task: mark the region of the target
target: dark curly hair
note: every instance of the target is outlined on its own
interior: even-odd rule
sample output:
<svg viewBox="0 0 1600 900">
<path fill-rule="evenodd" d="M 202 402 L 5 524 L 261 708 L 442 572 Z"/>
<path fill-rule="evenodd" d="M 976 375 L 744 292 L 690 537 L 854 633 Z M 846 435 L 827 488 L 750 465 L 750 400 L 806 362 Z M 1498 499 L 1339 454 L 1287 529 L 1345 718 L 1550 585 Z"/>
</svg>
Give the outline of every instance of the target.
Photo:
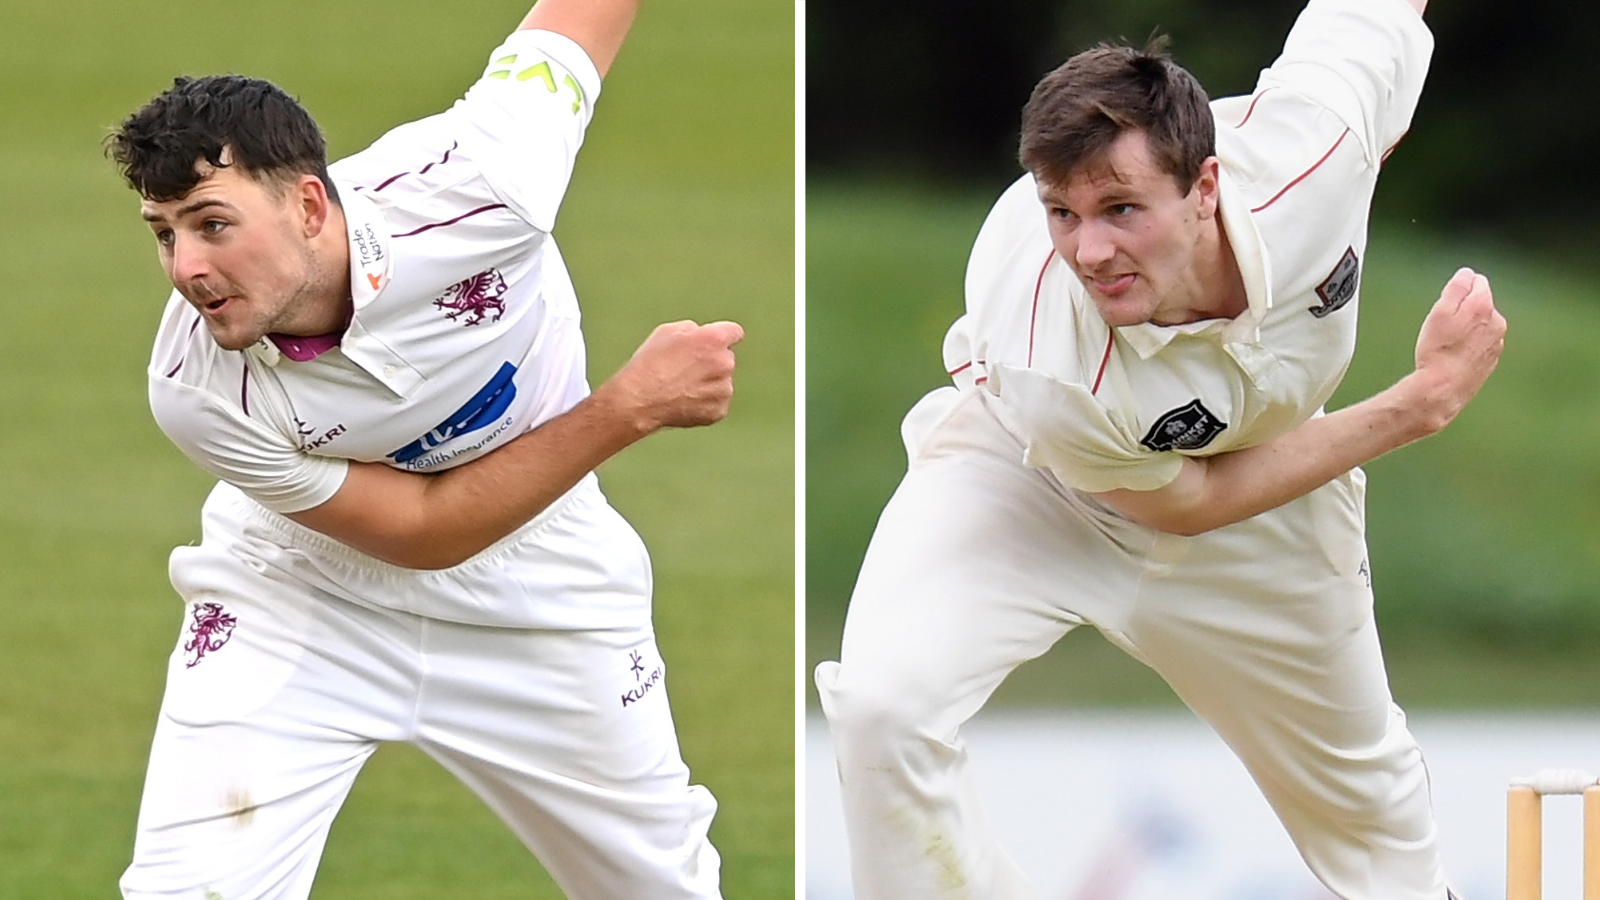
<svg viewBox="0 0 1600 900">
<path fill-rule="evenodd" d="M 183 197 L 201 181 L 195 169 L 202 160 L 217 168 L 235 164 L 260 183 L 285 184 L 303 173 L 318 177 L 335 203 L 339 201 L 327 169 L 325 140 L 317 124 L 299 103 L 271 82 L 237 75 L 217 75 L 197 78 L 177 77 L 171 87 L 128 117 L 106 140 L 106 150 L 132 188 L 148 200 L 169 201 Z M 230 159 L 224 164 L 224 149 Z"/>
<path fill-rule="evenodd" d="M 1202 163 L 1215 153 L 1215 126 L 1207 95 L 1193 75 L 1169 58 L 1165 36 L 1157 36 L 1142 50 L 1128 46 L 1104 44 L 1074 56 L 1040 80 L 1023 110 L 1019 159 L 1025 168 L 1045 183 L 1062 184 L 1081 166 L 1097 162 L 1117 138 L 1127 131 L 1142 131 L 1157 164 L 1175 179 L 1181 192 L 1187 193 L 1199 176 Z"/>
</svg>

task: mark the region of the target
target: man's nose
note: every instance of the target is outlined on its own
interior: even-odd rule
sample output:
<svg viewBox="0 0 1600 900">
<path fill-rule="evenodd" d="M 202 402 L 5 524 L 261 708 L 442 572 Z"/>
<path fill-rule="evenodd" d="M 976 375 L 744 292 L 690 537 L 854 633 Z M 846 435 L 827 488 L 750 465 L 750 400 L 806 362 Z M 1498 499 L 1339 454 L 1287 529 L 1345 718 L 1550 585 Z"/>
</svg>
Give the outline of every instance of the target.
<svg viewBox="0 0 1600 900">
<path fill-rule="evenodd" d="M 177 236 L 174 240 L 171 250 L 170 279 L 175 284 L 193 283 L 204 281 L 211 273 L 207 251 L 200 241 Z"/>
<path fill-rule="evenodd" d="M 1116 248 L 1112 238 L 1111 229 L 1101 223 L 1085 219 L 1077 230 L 1078 241 L 1075 253 L 1076 260 L 1080 268 L 1087 270 L 1093 269 L 1111 260 L 1116 255 Z"/>
</svg>

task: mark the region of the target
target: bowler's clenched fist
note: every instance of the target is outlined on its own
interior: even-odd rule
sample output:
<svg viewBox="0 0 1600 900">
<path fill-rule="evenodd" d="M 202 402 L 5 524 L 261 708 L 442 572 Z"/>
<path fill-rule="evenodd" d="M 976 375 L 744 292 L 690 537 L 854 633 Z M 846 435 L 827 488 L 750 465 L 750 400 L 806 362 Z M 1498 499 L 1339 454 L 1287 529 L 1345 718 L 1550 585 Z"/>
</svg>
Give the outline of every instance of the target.
<svg viewBox="0 0 1600 900">
<path fill-rule="evenodd" d="M 1454 419 L 1479 390 L 1496 367 L 1503 349 L 1507 322 L 1495 308 L 1488 278 L 1468 268 L 1462 268 L 1452 276 L 1423 324 L 1417 341 L 1415 377 L 1425 379 L 1424 408 L 1418 411 L 1428 416 L 1427 431 L 1438 432 Z"/>
<path fill-rule="evenodd" d="M 735 358 L 732 347 L 745 336 L 741 325 L 726 321 L 700 325 L 689 320 L 660 324 L 619 371 L 601 387 L 614 395 L 638 428 L 647 433 L 667 427 L 692 427 L 712 424 L 726 417 L 732 397 Z"/>
</svg>

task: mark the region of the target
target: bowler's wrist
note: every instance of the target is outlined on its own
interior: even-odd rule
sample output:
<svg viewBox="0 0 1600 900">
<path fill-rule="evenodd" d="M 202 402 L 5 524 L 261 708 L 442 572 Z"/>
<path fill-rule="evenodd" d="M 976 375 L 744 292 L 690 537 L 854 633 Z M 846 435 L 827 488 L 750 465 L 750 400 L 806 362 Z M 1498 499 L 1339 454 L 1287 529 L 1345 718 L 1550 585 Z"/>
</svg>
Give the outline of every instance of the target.
<svg viewBox="0 0 1600 900">
<path fill-rule="evenodd" d="M 644 401 L 640 391 L 635 390 L 628 382 L 624 373 L 620 372 L 597 387 L 584 402 L 599 425 L 625 447 L 661 429 L 663 425 L 653 413 L 652 405 Z"/>
<path fill-rule="evenodd" d="M 1433 435 L 1444 429 L 1460 411 L 1460 404 L 1454 402 L 1444 380 L 1427 369 L 1419 369 L 1407 375 L 1389 389 L 1374 398 L 1383 402 L 1384 412 L 1394 420 L 1397 436 L 1401 442 L 1398 446 Z"/>
</svg>

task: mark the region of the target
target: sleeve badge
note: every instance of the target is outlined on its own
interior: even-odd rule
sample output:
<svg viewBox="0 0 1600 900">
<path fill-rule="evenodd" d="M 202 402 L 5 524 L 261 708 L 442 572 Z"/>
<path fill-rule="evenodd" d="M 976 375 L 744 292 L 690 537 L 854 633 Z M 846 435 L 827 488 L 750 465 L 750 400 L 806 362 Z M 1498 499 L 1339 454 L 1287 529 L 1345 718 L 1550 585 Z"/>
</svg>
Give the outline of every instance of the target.
<svg viewBox="0 0 1600 900">
<path fill-rule="evenodd" d="M 1323 318 L 1345 306 L 1356 294 L 1359 281 L 1359 261 L 1352 247 L 1348 247 L 1330 275 L 1316 288 L 1316 292 L 1322 301 L 1321 305 L 1307 308 L 1316 318 Z"/>
</svg>

